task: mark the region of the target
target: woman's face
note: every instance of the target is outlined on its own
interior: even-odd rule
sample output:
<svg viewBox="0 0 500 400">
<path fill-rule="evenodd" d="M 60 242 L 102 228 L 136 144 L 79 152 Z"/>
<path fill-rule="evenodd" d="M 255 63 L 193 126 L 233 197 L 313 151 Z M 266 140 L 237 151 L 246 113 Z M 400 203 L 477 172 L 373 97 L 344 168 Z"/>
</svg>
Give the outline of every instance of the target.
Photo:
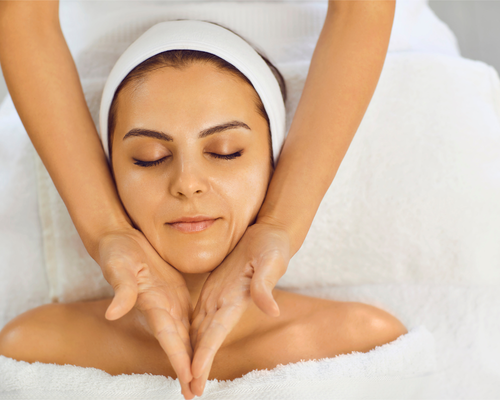
<svg viewBox="0 0 500 400">
<path fill-rule="evenodd" d="M 271 173 L 269 140 L 267 121 L 258 113 L 255 101 L 256 92 L 248 83 L 209 64 L 195 63 L 183 69 L 166 67 L 149 73 L 143 81 L 127 85 L 119 94 L 115 117 L 116 123 L 112 145 L 112 162 L 119 195 L 131 219 L 144 234 L 162 258 L 182 272 L 189 273 L 209 272 L 219 265 L 235 246 L 248 226 L 255 218 L 264 199 Z"/>
</svg>

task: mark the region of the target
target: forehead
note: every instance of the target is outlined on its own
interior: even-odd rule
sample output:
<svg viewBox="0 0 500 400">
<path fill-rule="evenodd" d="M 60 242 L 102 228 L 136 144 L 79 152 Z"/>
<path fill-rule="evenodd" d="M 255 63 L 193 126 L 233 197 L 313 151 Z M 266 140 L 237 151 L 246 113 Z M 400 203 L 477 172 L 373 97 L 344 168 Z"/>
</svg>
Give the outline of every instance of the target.
<svg viewBox="0 0 500 400">
<path fill-rule="evenodd" d="M 229 72 L 221 70 L 208 63 L 195 63 L 181 69 L 179 68 L 166 67 L 150 72 L 144 77 L 127 85 L 120 93 L 117 100 L 117 125 L 140 127 L 152 128 L 167 121 L 171 130 L 177 127 L 197 129 L 202 125 L 211 121 L 230 118 L 237 118 L 249 120 L 260 117 L 258 110 L 258 95 L 249 83 Z"/>
</svg>

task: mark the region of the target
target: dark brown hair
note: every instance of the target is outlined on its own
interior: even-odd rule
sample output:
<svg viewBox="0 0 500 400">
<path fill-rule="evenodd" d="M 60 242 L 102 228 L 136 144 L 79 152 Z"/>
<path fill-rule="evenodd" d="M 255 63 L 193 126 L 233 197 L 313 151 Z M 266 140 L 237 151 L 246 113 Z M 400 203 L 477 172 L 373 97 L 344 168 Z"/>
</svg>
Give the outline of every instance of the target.
<svg viewBox="0 0 500 400">
<path fill-rule="evenodd" d="M 129 84 L 143 82 L 147 74 L 153 71 L 168 67 L 182 69 L 194 63 L 210 63 L 221 71 L 225 71 L 253 86 L 246 76 L 230 63 L 219 57 L 213 54 L 201 51 L 189 50 L 170 50 L 158 54 L 144 61 L 129 72 L 116 89 L 110 108 L 108 118 L 108 144 L 110 159 L 111 160 L 112 139 L 116 123 L 117 99 L 120 92 Z M 258 52 L 258 53 L 269 67 L 276 78 L 278 82 L 284 102 L 287 96 L 284 78 L 278 70 L 268 59 Z M 269 127 L 269 118 L 262 102 L 255 90 L 255 101 L 257 110 L 266 121 Z M 271 165 L 273 165 L 271 133 L 269 128 L 269 140 L 271 151 Z"/>
</svg>

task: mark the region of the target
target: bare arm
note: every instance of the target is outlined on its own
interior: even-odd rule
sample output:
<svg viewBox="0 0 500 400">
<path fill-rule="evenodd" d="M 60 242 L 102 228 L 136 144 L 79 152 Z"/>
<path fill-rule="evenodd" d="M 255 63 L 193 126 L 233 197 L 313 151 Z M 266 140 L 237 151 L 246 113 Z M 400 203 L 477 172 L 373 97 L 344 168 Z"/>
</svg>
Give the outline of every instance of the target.
<svg viewBox="0 0 500 400">
<path fill-rule="evenodd" d="M 291 236 L 291 255 L 295 254 L 303 243 L 320 203 L 332 182 L 363 117 L 377 85 L 387 52 L 394 15 L 395 1 L 330 1 L 325 22 L 313 55 L 305 85 L 265 201 L 260 212 L 258 222 L 269 223 L 283 227 Z"/>
<path fill-rule="evenodd" d="M 28 134 L 57 188 L 88 251 L 94 259 L 98 259 L 98 239 L 101 233 L 111 230 L 117 230 L 130 226 L 114 186 L 95 126 L 89 112 L 75 65 L 62 33 L 59 22 L 59 5 L 57 1 L 0 1 L 0 60 L 7 85 L 14 103 Z"/>
</svg>

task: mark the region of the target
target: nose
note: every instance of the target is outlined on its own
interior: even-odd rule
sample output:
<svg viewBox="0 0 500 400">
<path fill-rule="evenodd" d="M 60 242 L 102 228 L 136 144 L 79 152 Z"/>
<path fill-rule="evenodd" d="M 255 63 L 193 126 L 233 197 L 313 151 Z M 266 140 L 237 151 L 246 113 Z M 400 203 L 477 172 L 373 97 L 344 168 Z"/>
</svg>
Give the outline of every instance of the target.
<svg viewBox="0 0 500 400">
<path fill-rule="evenodd" d="M 169 190 L 172 196 L 176 197 L 191 198 L 194 196 L 198 196 L 207 192 L 209 185 L 202 166 L 195 161 L 186 159 L 179 158 L 175 164 Z"/>
</svg>

